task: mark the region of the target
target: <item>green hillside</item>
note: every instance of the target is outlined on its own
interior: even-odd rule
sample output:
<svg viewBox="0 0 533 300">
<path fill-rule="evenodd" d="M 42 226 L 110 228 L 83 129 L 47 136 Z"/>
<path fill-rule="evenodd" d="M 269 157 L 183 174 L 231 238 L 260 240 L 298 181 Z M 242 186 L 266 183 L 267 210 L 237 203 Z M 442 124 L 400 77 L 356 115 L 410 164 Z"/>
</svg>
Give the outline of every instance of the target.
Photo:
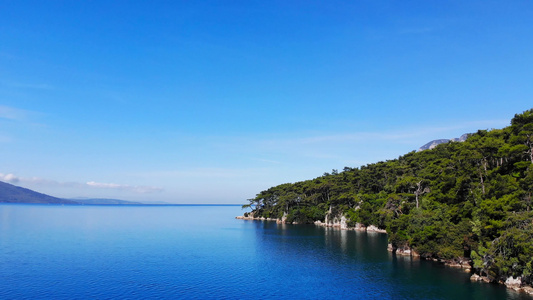
<svg viewBox="0 0 533 300">
<path fill-rule="evenodd" d="M 261 192 L 244 207 L 252 207 L 252 212 L 248 215 L 254 217 L 276 218 L 285 222 L 311 223 L 325 220 L 325 216 L 346 216 L 349 227 L 359 224 L 376 226 L 387 230 L 392 247 L 399 249 L 412 249 L 425 258 L 449 260 L 471 260 L 474 271 L 492 281 L 502 281 L 511 276 L 522 276 L 522 284 L 531 285 L 533 268 L 533 214 L 532 210 L 533 172 L 533 109 L 514 116 L 509 127 L 501 129 L 481 130 L 471 135 L 463 142 L 450 142 L 439 145 L 431 150 L 409 153 L 396 159 L 355 168 L 346 167 L 340 172 L 336 170 L 314 179 L 295 183 L 286 183 Z"/>
</svg>

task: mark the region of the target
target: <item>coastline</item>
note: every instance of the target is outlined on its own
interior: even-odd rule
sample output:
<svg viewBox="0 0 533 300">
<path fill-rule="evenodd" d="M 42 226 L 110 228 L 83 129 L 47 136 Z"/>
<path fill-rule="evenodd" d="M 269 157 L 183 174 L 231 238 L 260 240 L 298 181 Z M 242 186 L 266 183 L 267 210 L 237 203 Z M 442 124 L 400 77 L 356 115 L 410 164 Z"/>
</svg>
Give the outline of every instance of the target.
<svg viewBox="0 0 533 300">
<path fill-rule="evenodd" d="M 435 258 L 421 257 L 419 253 L 409 247 L 399 248 L 393 247 L 393 244 L 388 244 L 387 250 L 394 254 L 402 256 L 409 256 L 413 259 L 419 259 L 430 260 L 441 263 L 449 267 L 462 269 L 468 273 L 472 273 L 470 280 L 475 282 L 494 283 L 502 284 L 511 289 L 517 292 L 521 292 L 533 296 L 533 287 L 525 285 L 523 286 L 520 276 L 516 278 L 510 277 L 505 280 L 507 281 L 498 281 L 490 280 L 490 278 L 472 272 L 472 263 L 470 259 L 462 258 L 454 260 L 447 260 Z M 328 216 L 324 222 L 320 221 L 315 221 L 313 224 L 317 226 L 342 230 L 352 230 L 387 234 L 386 230 L 380 229 L 374 225 L 366 226 L 358 223 L 353 227 L 348 226 L 345 217 L 341 216 L 340 218 L 336 217 L 332 220 L 328 220 Z M 300 224 L 297 222 L 286 222 L 285 218 L 271 218 L 247 216 L 236 216 L 235 219 L 243 220 L 264 221 L 274 221 L 278 224 Z"/>
<path fill-rule="evenodd" d="M 387 233 L 385 229 L 380 229 L 373 225 L 366 227 L 358 222 L 355 227 L 351 227 L 347 226 L 346 222 L 327 222 L 329 223 L 319 221 L 315 221 L 313 224 L 317 226 L 324 227 L 333 228 L 343 230 L 351 230 L 371 232 L 382 233 Z M 279 224 L 289 224 L 296 225 L 300 223 L 296 222 L 287 222 L 283 219 L 258 217 L 242 216 L 238 216 L 234 219 L 248 220 L 265 221 L 274 221 Z"/>
</svg>

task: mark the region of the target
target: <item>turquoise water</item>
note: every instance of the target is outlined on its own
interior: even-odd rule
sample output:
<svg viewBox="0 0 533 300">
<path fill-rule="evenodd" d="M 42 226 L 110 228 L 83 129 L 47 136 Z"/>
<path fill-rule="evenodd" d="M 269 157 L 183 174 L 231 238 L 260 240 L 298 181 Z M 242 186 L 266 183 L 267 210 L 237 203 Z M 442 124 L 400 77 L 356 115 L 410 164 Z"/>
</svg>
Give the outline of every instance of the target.
<svg viewBox="0 0 533 300">
<path fill-rule="evenodd" d="M 308 225 L 279 225 L 274 222 L 235 220 L 234 216 L 243 214 L 239 206 L 67 206 L 45 205 L 0 205 L 0 299 L 155 299 L 332 299 L 336 298 L 359 299 L 530 299 L 525 296 L 498 285 L 469 282 L 469 274 L 434 263 L 393 256 L 386 251 L 387 235 L 327 229 Z"/>
</svg>

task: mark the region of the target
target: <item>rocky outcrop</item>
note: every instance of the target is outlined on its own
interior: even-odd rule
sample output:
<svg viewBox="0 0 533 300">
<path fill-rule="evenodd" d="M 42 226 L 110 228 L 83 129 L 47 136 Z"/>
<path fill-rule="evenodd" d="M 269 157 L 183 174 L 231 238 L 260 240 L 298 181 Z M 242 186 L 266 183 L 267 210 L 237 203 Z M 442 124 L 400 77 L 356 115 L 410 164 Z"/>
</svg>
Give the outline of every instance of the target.
<svg viewBox="0 0 533 300">
<path fill-rule="evenodd" d="M 447 266 L 457 268 L 461 268 L 468 272 L 470 272 L 472 263 L 471 259 L 467 258 L 455 258 L 457 259 L 447 260 L 438 260 L 438 261 L 443 263 Z"/>
<path fill-rule="evenodd" d="M 348 226 L 348 220 L 345 215 L 340 215 L 334 216 L 328 213 L 325 218 L 324 222 L 320 221 L 315 221 L 314 224 L 318 226 L 335 228 L 343 230 L 354 230 L 372 232 L 382 233 L 386 233 L 386 230 L 377 227 L 373 225 L 366 227 L 362 224 L 356 223 L 354 227 Z M 275 221 L 279 224 L 298 224 L 298 222 L 287 222 L 287 215 L 285 212 L 282 218 L 272 218 L 258 217 L 254 217 L 253 213 L 245 213 L 245 215 L 235 217 L 236 219 L 247 220 L 271 221 Z"/>
<path fill-rule="evenodd" d="M 351 227 L 348 226 L 345 217 L 341 217 L 339 221 L 335 222 L 328 222 L 328 223 L 320 221 L 315 221 L 314 224 L 318 226 L 335 228 L 343 230 L 353 230 L 371 232 L 382 233 L 386 233 L 386 230 L 382 229 L 380 229 L 377 227 L 372 225 L 367 227 L 360 223 L 356 223 L 355 226 Z"/>
<path fill-rule="evenodd" d="M 522 285 L 522 282 L 521 277 L 519 277 L 515 278 L 511 276 L 512 277 L 508 277 L 504 283 L 507 287 L 515 290 L 520 289 Z"/>
<path fill-rule="evenodd" d="M 386 233 L 387 233 L 385 229 L 381 229 L 373 225 L 367 226 L 369 227 L 364 227 L 364 226 L 358 223 L 356 224 L 361 226 L 361 228 L 363 228 L 368 232 Z"/>
<path fill-rule="evenodd" d="M 400 247 L 393 246 L 392 244 L 388 244 L 387 250 L 397 255 L 406 256 L 416 257 L 420 257 L 420 254 L 419 254 L 408 246 Z"/>
<path fill-rule="evenodd" d="M 254 217 L 254 216 L 253 212 L 249 213 L 246 213 L 242 216 L 236 216 L 235 219 L 248 220 L 268 221 L 274 221 L 279 224 L 298 224 L 298 222 L 286 222 L 287 217 L 287 213 L 283 213 L 285 214 L 281 217 L 283 218 L 272 218 L 258 217 Z"/>
<path fill-rule="evenodd" d="M 348 229 L 347 220 L 347 218 L 343 215 L 336 215 L 332 214 L 332 211 L 331 206 L 330 208 L 327 214 L 326 214 L 324 222 L 318 221 L 315 222 L 315 224 L 320 226 L 327 227 L 331 227 L 343 229 Z"/>
<path fill-rule="evenodd" d="M 433 257 L 425 255 L 420 255 L 417 251 L 412 248 L 408 246 L 397 247 L 392 245 L 393 244 L 388 244 L 387 250 L 398 255 L 405 256 L 409 256 L 415 258 L 421 257 L 419 258 L 426 260 L 430 260 L 441 263 L 447 266 L 455 268 L 460 268 L 469 273 L 471 272 L 471 260 L 468 258 L 456 258 L 451 260 L 447 260 Z"/>
<path fill-rule="evenodd" d="M 520 292 L 524 292 L 528 294 L 533 295 L 533 287 L 525 285 L 521 277 L 517 277 L 515 278 L 511 276 L 507 278 L 504 282 L 499 282 L 505 284 L 506 287 L 514 290 Z"/>
<path fill-rule="evenodd" d="M 239 216 L 235 217 L 236 219 L 247 220 L 252 220 L 269 221 L 278 221 L 278 219 L 272 218 L 259 217 L 255 217 L 253 212 L 249 212 L 251 213 L 244 213 L 244 215 L 243 216 Z"/>
<path fill-rule="evenodd" d="M 248 216 L 237 216 L 236 219 L 248 220 L 252 220 L 269 221 L 276 221 L 279 219 L 271 218 L 258 217 Z"/>
<path fill-rule="evenodd" d="M 479 275 L 477 274 L 473 274 L 470 278 L 471 281 L 480 281 L 488 283 L 492 282 L 491 281 L 488 277 Z"/>
<path fill-rule="evenodd" d="M 333 212 L 331 205 L 327 213 L 326 213 L 324 221 L 315 221 L 314 224 L 318 226 L 336 228 L 344 230 L 354 230 L 372 232 L 386 233 L 386 230 L 380 229 L 378 227 L 371 225 L 366 228 L 363 224 L 357 223 L 353 226 L 348 226 L 348 219 L 345 215 L 341 213 L 337 213 Z"/>
<path fill-rule="evenodd" d="M 285 224 L 287 219 L 287 214 L 288 216 L 287 212 L 284 212 L 283 216 L 282 217 L 282 218 L 277 220 L 277 223 Z"/>
<path fill-rule="evenodd" d="M 530 295 L 533 295 L 533 287 L 525 285 L 524 284 L 521 277 L 513 278 L 515 277 L 508 277 L 505 281 L 501 280 L 497 283 L 503 284 L 508 288 L 512 289 L 518 292 L 522 292 L 526 293 Z M 471 281 L 476 281 L 483 282 L 487 283 L 496 282 L 495 280 L 490 278 L 487 276 L 482 276 L 478 274 L 473 274 L 470 278 Z"/>
<path fill-rule="evenodd" d="M 450 141 L 458 142 L 462 142 L 466 140 L 470 134 L 466 133 L 468 134 L 463 134 L 462 136 L 458 138 L 446 139 L 441 139 L 433 140 L 425 144 L 418 149 L 418 151 L 430 150 L 436 147 L 437 145 L 449 142 Z"/>
<path fill-rule="evenodd" d="M 382 233 L 386 233 L 386 230 L 380 229 L 378 227 L 371 225 L 367 227 L 360 223 L 356 223 L 353 227 L 348 226 L 347 218 L 343 215 L 332 218 L 326 218 L 324 222 L 320 221 L 315 221 L 314 224 L 318 226 L 335 228 L 343 230 L 352 230 L 372 232 Z"/>
<path fill-rule="evenodd" d="M 340 220 L 334 221 L 325 222 L 319 221 L 315 221 L 314 224 L 318 226 L 325 227 L 329 227 L 341 229 L 345 230 L 349 229 L 347 225 L 346 220 L 343 216 Z"/>
</svg>

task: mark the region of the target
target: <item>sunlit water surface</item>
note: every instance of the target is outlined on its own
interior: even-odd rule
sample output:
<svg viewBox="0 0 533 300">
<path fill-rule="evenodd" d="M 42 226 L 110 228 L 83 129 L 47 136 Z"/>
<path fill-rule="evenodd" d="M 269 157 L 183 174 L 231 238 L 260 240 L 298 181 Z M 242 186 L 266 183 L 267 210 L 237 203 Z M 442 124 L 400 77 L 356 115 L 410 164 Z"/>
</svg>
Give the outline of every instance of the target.
<svg viewBox="0 0 533 300">
<path fill-rule="evenodd" d="M 243 214 L 239 206 L 68 206 L 46 205 L 0 205 L 0 299 L 132 299 L 136 298 L 185 299 L 335 299 L 530 299 L 524 295 L 511 291 L 501 286 L 469 281 L 469 274 L 435 263 L 394 256 L 386 251 L 387 237 L 382 234 L 327 229 L 310 225 L 281 225 L 271 222 L 235 220 L 235 216 Z"/>
</svg>

